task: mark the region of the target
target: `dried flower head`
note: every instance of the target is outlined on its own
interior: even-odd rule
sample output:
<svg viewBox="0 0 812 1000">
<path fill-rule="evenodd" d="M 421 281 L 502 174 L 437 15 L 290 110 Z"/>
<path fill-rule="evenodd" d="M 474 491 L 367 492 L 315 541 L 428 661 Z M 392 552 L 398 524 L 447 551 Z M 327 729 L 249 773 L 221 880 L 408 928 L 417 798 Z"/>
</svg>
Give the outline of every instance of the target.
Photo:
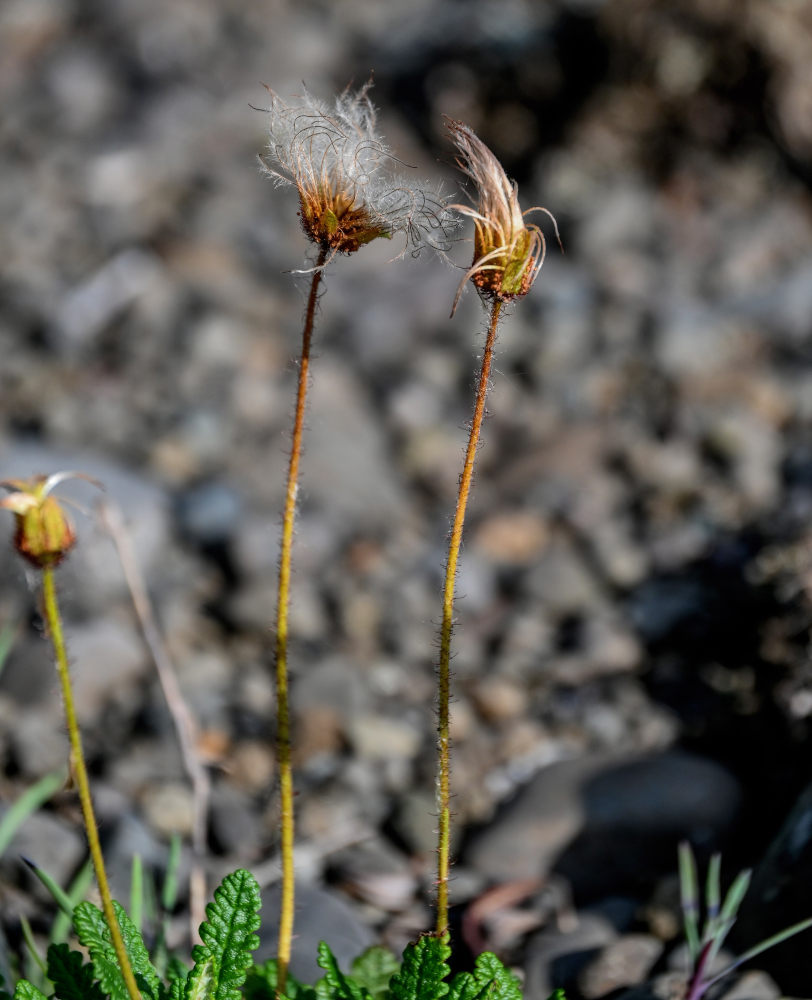
<svg viewBox="0 0 812 1000">
<path fill-rule="evenodd" d="M 296 104 L 286 104 L 271 90 L 268 154 L 261 161 L 264 170 L 279 185 L 294 185 L 299 193 L 301 223 L 308 238 L 332 256 L 339 252 L 351 253 L 375 239 L 404 234 L 407 246 L 417 251 L 424 245 L 441 246 L 454 223 L 440 196 L 391 172 L 395 159 L 376 132 L 376 111 L 368 97 L 371 81 L 355 92 L 346 90 L 336 98 L 332 110 L 305 91 Z"/>
<path fill-rule="evenodd" d="M 555 217 L 545 208 L 536 206 L 523 212 L 519 205 L 517 184 L 510 181 L 498 159 L 466 124 L 448 118 L 446 124 L 451 132 L 459 154 L 456 161 L 461 170 L 475 182 L 479 194 L 476 208 L 466 205 L 449 206 L 473 219 L 475 226 L 473 263 L 464 276 L 457 291 L 452 311 L 453 315 L 466 282 L 471 279 L 482 297 L 507 301 L 526 295 L 537 276 L 546 256 L 546 241 L 542 230 L 535 224 L 525 222 L 525 216 L 537 210 L 548 215 L 552 221 L 559 244 L 560 238 Z"/>
<path fill-rule="evenodd" d="M 1 481 L 0 485 L 10 491 L 10 495 L 0 499 L 0 507 L 10 510 L 16 517 L 15 547 L 20 554 L 39 569 L 56 566 L 75 544 L 76 538 L 73 527 L 58 498 L 51 494 L 53 489 L 63 481 L 73 478 L 81 478 L 99 485 L 93 478 L 77 472 L 61 472 L 47 476 L 36 476 L 26 480 L 16 479 Z"/>
</svg>

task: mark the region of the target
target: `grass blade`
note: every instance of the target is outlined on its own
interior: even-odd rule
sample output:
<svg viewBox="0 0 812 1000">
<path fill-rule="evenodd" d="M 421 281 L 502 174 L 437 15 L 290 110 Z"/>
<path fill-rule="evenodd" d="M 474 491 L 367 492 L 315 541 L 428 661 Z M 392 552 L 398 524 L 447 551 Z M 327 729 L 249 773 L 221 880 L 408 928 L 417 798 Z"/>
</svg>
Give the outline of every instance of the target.
<svg viewBox="0 0 812 1000">
<path fill-rule="evenodd" d="M 682 841 L 679 846 L 678 852 L 681 901 L 685 934 L 692 962 L 696 961 L 700 951 L 699 932 L 699 885 L 695 858 L 690 845 L 687 841 Z"/>
<path fill-rule="evenodd" d="M 22 823 L 52 796 L 65 782 L 67 778 L 67 771 L 63 769 L 44 776 L 24 792 L 20 796 L 5 813 L 0 821 L 0 856 L 4 853 Z"/>
<path fill-rule="evenodd" d="M 750 870 L 744 870 L 736 877 L 725 898 L 717 923 L 715 937 L 709 961 L 711 963 L 721 948 L 736 919 L 739 908 L 748 890 L 752 874 Z"/>
<path fill-rule="evenodd" d="M 740 956 L 722 972 L 715 976 L 707 982 L 706 989 L 714 984 L 744 963 L 773 947 L 798 934 L 812 926 L 812 918 L 808 918 L 781 931 L 748 950 Z"/>
<path fill-rule="evenodd" d="M 45 870 L 40 868 L 30 859 L 23 857 L 23 861 L 51 895 L 61 911 L 70 918 L 72 918 L 74 905 L 67 894 L 50 875 Z"/>
<path fill-rule="evenodd" d="M 718 927 L 718 919 L 721 901 L 721 880 L 720 876 L 721 868 L 721 854 L 715 853 L 711 858 L 709 863 L 706 884 L 706 920 L 703 941 L 706 943 L 715 937 Z"/>
<path fill-rule="evenodd" d="M 132 858 L 131 871 L 130 898 L 130 906 L 129 917 L 136 929 L 141 933 L 143 918 L 143 869 L 142 860 L 140 854 L 134 854 Z"/>
<path fill-rule="evenodd" d="M 85 897 L 92 883 L 93 877 L 92 860 L 88 857 L 68 888 L 67 893 L 67 900 L 69 911 L 61 906 L 52 924 L 50 938 L 51 943 L 61 943 L 66 941 L 72 928 L 72 922 L 73 910 Z"/>
</svg>

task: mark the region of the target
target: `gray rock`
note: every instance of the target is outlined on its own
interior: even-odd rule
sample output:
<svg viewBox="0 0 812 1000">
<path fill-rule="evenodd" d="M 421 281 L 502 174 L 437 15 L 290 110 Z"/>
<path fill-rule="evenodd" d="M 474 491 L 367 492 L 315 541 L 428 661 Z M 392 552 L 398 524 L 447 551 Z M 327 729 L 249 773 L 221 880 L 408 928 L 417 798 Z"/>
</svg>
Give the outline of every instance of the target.
<svg viewBox="0 0 812 1000">
<path fill-rule="evenodd" d="M 645 934 L 626 934 L 605 947 L 598 956 L 583 969 L 578 978 L 578 985 L 583 996 L 589 1000 L 595 1000 L 619 988 L 634 986 L 644 981 L 663 951 L 663 942 L 651 935 Z"/>
<path fill-rule="evenodd" d="M 191 486 L 180 494 L 176 503 L 176 512 L 180 529 L 184 536 L 194 544 L 204 547 L 227 543 L 237 531 L 242 507 L 241 499 L 235 490 L 222 481 L 208 481 Z"/>
<path fill-rule="evenodd" d="M 141 637 L 132 620 L 115 618 L 111 613 L 107 618 L 80 626 L 69 626 L 66 630 L 66 639 L 72 660 L 72 675 L 75 699 L 80 722 L 97 722 L 107 702 L 114 701 L 123 706 L 133 705 L 133 696 L 137 683 L 149 674 L 153 668 Z"/>
<path fill-rule="evenodd" d="M 328 942 L 342 969 L 348 970 L 352 960 L 374 943 L 375 939 L 370 929 L 364 924 L 346 899 L 334 891 L 322 887 L 299 884 L 296 888 L 296 908 L 291 963 L 290 970 L 295 977 L 309 985 L 322 977 L 324 971 L 317 965 L 317 947 L 322 940 Z M 280 898 L 280 887 L 276 885 L 262 891 L 262 924 L 259 932 L 261 943 L 255 957 L 258 963 L 276 955 Z"/>
<path fill-rule="evenodd" d="M 85 840 L 80 829 L 51 812 L 41 811 L 28 816 L 19 826 L 0 863 L 0 867 L 5 879 L 12 883 L 19 880 L 13 874 L 22 863 L 23 857 L 45 871 L 61 886 L 66 886 L 86 854 Z M 34 892 L 50 900 L 50 895 L 40 884 L 38 880 L 32 879 Z"/>
<path fill-rule="evenodd" d="M 527 945 L 524 962 L 525 970 L 524 997 L 528 1000 L 546 1000 L 554 989 L 571 987 L 582 969 L 603 950 L 617 939 L 617 932 L 611 921 L 601 914 L 585 912 L 578 915 L 576 925 L 573 930 L 562 931 L 554 927 L 546 928 L 531 938 Z"/>
<path fill-rule="evenodd" d="M 391 912 L 402 912 L 413 901 L 417 887 L 417 880 L 413 866 L 406 857 L 380 839 L 373 839 L 348 848 L 333 855 L 329 861 L 335 879 L 356 897 L 371 903 L 381 909 Z"/>
<path fill-rule="evenodd" d="M 595 895 L 617 891 L 628 872 L 619 870 L 613 847 L 634 842 L 635 850 L 624 851 L 635 877 L 651 878 L 654 873 L 675 863 L 672 846 L 684 836 L 696 843 L 713 843 L 735 818 L 740 796 L 738 784 L 728 772 L 712 762 L 683 753 L 671 752 L 645 758 L 589 757 L 554 764 L 540 771 L 481 833 L 474 837 L 464 857 L 467 864 L 496 880 L 541 877 L 555 867 L 584 889 L 588 884 Z M 612 856 L 612 867 L 605 863 Z"/>
<path fill-rule="evenodd" d="M 210 802 L 210 822 L 212 834 L 219 844 L 223 852 L 248 861 L 256 858 L 267 839 L 260 817 L 252 806 L 251 799 L 233 786 L 221 781 L 213 786 Z"/>
<path fill-rule="evenodd" d="M 764 972 L 757 970 L 750 970 L 742 973 L 731 987 L 719 994 L 719 1000 L 778 1000 L 782 995 L 782 991 L 772 978 Z"/>
<path fill-rule="evenodd" d="M 618 996 L 618 1000 L 684 1000 L 686 989 L 686 979 L 684 974 L 676 972 L 667 972 L 659 975 L 650 981 L 627 990 Z"/>
</svg>

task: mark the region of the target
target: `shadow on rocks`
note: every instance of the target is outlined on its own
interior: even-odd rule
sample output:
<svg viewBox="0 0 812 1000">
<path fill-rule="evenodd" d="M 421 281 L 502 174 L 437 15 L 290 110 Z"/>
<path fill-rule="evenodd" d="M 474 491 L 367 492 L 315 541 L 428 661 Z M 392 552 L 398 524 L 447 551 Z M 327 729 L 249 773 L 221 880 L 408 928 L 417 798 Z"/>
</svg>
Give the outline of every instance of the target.
<svg viewBox="0 0 812 1000">
<path fill-rule="evenodd" d="M 737 950 L 744 950 L 793 924 L 812 916 L 812 899 L 809 888 L 812 883 L 812 785 L 808 785 L 800 796 L 762 861 L 756 868 L 750 889 L 741 908 L 739 918 L 731 936 L 731 944 Z M 812 930 L 808 930 L 759 956 L 758 965 L 776 976 L 784 989 L 800 996 L 808 996 L 810 992 L 809 956 L 812 945 Z"/>
</svg>

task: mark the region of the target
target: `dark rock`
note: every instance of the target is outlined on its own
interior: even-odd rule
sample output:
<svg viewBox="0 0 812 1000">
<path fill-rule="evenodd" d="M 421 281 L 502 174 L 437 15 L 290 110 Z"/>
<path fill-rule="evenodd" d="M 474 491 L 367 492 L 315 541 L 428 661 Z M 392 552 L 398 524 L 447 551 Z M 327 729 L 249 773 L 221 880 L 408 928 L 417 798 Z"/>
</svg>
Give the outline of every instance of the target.
<svg viewBox="0 0 812 1000">
<path fill-rule="evenodd" d="M 198 484 L 190 487 L 179 495 L 176 504 L 176 512 L 181 533 L 191 542 L 203 548 L 221 545 L 230 540 L 237 530 L 242 507 L 240 496 L 224 482 L 212 481 Z"/>
<path fill-rule="evenodd" d="M 583 996 L 589 1000 L 595 1000 L 619 988 L 635 986 L 645 980 L 662 953 L 664 943 L 650 934 L 626 934 L 605 947 L 598 956 L 583 969 L 578 978 L 579 989 Z"/>
<path fill-rule="evenodd" d="M 812 916 L 809 887 L 812 883 L 812 784 L 802 793 L 764 857 L 755 870 L 752 882 L 730 940 L 732 946 L 744 950 L 797 922 Z M 777 977 L 783 990 L 803 996 L 809 989 L 809 955 L 812 932 L 807 931 L 758 956 L 759 966 Z"/>
<path fill-rule="evenodd" d="M 296 888 L 296 908 L 290 970 L 294 976 L 305 983 L 312 984 L 322 977 L 323 973 L 317 962 L 317 947 L 322 940 L 327 942 L 342 969 L 348 970 L 352 960 L 375 942 L 373 933 L 360 919 L 346 898 L 331 890 L 316 886 L 305 885 L 300 882 Z M 262 891 L 263 919 L 259 934 L 261 943 L 255 957 L 258 963 L 276 955 L 280 898 L 280 887 L 276 885 Z"/>
<path fill-rule="evenodd" d="M 646 758 L 586 758 L 554 764 L 538 773 L 489 826 L 474 838 L 464 857 L 467 864 L 497 880 L 542 876 L 553 869 L 571 880 L 577 899 L 585 894 L 591 899 L 646 886 L 676 864 L 676 842 L 686 837 L 699 844 L 715 843 L 736 817 L 741 794 L 736 780 L 717 764 L 689 754 L 671 752 Z"/>
<path fill-rule="evenodd" d="M 554 927 L 546 928 L 531 938 L 527 945 L 524 962 L 525 972 L 524 997 L 528 1000 L 547 1000 L 553 990 L 559 988 L 567 989 L 573 986 L 580 972 L 608 946 L 617 939 L 617 932 L 610 919 L 598 913 L 583 912 L 578 915 L 576 925 L 572 930 L 562 931 Z"/>
</svg>

